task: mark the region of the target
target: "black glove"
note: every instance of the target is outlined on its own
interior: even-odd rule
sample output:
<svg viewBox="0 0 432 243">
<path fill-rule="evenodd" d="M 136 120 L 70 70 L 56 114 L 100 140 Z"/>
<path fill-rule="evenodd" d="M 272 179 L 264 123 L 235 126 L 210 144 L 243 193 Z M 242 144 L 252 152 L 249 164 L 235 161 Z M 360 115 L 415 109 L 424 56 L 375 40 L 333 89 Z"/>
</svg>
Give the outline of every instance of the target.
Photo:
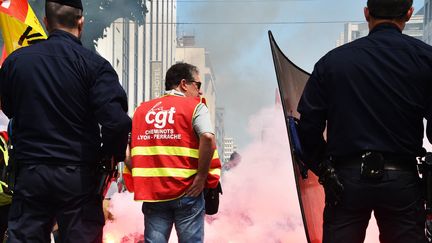
<svg viewBox="0 0 432 243">
<path fill-rule="evenodd" d="M 326 204 L 330 206 L 334 206 L 341 202 L 343 193 L 344 187 L 338 178 L 335 170 L 332 165 L 330 161 L 326 160 L 319 164 L 318 169 L 319 183 L 324 186 L 326 200 Z"/>
</svg>

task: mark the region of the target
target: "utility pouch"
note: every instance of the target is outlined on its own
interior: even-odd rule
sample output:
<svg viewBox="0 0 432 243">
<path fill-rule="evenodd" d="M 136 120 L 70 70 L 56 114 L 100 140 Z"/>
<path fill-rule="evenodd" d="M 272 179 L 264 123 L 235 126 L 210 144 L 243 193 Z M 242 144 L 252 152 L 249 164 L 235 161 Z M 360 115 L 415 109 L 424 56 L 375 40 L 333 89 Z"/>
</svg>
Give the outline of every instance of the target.
<svg viewBox="0 0 432 243">
<path fill-rule="evenodd" d="M 425 190 L 425 201 L 426 213 L 428 214 L 432 214 L 432 153 L 428 152 L 424 157 L 420 159 L 421 165 L 421 169 L 422 179 L 424 184 Z"/>
<path fill-rule="evenodd" d="M 204 190 L 205 208 L 205 213 L 208 215 L 213 215 L 217 213 L 219 208 L 219 194 L 222 194 L 222 190 L 221 183 L 219 182 L 216 188 L 207 188 Z"/>
<path fill-rule="evenodd" d="M 8 165 L 6 166 L 7 182 L 8 186 L 11 191 L 13 191 L 15 186 L 17 173 L 18 171 L 18 164 L 15 160 L 13 145 L 9 145 L 8 152 L 9 152 L 9 156 Z"/>
<path fill-rule="evenodd" d="M 99 178 L 99 182 L 96 189 L 97 190 L 97 194 L 103 199 L 104 199 L 112 182 L 116 180 L 118 175 L 117 162 L 115 162 L 113 157 L 110 159 L 103 159 L 99 162 L 97 167 L 97 171 Z"/>
<path fill-rule="evenodd" d="M 362 155 L 361 162 L 362 160 L 361 167 L 361 177 L 365 179 L 380 179 L 383 177 L 384 173 L 384 158 L 382 154 L 377 152 L 367 152 Z"/>
</svg>

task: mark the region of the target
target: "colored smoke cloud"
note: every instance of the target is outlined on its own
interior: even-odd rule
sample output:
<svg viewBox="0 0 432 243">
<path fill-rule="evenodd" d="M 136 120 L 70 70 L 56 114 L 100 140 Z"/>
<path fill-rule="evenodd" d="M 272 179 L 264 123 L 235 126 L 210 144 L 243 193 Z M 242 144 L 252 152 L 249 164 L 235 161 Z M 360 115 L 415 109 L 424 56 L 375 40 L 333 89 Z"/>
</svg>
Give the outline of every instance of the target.
<svg viewBox="0 0 432 243">
<path fill-rule="evenodd" d="M 239 152 L 242 158 L 239 165 L 223 174 L 222 183 L 224 193 L 221 197 L 220 211 L 211 223 L 206 226 L 206 242 L 304 242 L 305 238 L 296 191 L 286 130 L 282 111 L 280 107 L 264 108 L 250 119 L 248 130 L 252 138 L 251 143 L 243 150 Z"/>
<path fill-rule="evenodd" d="M 248 125 L 248 130 L 252 138 L 251 142 L 244 150 L 240 151 L 241 161 L 236 167 L 224 172 L 222 177 L 223 195 L 221 195 L 219 213 L 214 216 L 207 216 L 205 228 L 205 242 L 212 243 L 238 243 L 285 242 L 306 243 L 305 235 L 296 191 L 287 135 L 284 119 L 281 107 L 273 107 L 263 109 L 251 118 Z M 114 216 L 114 221 L 108 222 L 105 228 L 105 243 L 116 243 L 137 242 L 142 239 L 144 228 L 144 222 L 141 210 L 141 203 L 133 201 L 133 196 L 128 193 L 115 193 L 111 200 L 111 212 Z M 371 220 L 365 243 L 378 243 L 376 222 Z M 174 231 L 169 242 L 178 242 Z"/>
</svg>

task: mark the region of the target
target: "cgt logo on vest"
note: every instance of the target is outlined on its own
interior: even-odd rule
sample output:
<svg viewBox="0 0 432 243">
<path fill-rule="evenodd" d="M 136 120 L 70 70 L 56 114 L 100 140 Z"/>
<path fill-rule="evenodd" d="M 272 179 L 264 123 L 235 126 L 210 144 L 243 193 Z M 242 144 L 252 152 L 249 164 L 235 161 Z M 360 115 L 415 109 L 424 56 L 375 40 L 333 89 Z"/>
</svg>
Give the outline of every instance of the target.
<svg viewBox="0 0 432 243">
<path fill-rule="evenodd" d="M 159 102 L 151 108 L 147 113 L 145 117 L 145 120 L 147 124 L 154 124 L 155 128 L 163 128 L 165 127 L 167 123 L 172 124 L 174 124 L 174 120 L 173 118 L 175 111 L 176 113 L 175 107 L 172 107 L 168 110 L 164 110 L 162 106 L 160 106 L 163 102 Z"/>
</svg>

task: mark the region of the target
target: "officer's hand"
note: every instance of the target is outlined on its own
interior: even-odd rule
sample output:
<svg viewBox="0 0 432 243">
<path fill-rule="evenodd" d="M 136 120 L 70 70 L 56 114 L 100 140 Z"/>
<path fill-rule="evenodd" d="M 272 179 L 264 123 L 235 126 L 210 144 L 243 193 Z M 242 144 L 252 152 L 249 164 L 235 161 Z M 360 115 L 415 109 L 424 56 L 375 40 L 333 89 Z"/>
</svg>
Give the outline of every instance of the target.
<svg viewBox="0 0 432 243">
<path fill-rule="evenodd" d="M 319 166 L 318 174 L 319 178 L 319 183 L 323 185 L 325 191 L 326 203 L 326 204 L 330 206 L 334 206 L 341 202 L 344 188 L 343 184 L 340 182 L 338 178 L 335 170 L 332 165 L 330 161 L 327 160 L 322 162 Z"/>
<path fill-rule="evenodd" d="M 185 192 L 185 196 L 191 197 L 195 197 L 199 196 L 202 191 L 203 191 L 207 177 L 206 179 L 206 174 L 205 176 L 201 176 L 198 174 L 197 174 L 194 179 L 193 183 L 192 184 Z"/>
</svg>

